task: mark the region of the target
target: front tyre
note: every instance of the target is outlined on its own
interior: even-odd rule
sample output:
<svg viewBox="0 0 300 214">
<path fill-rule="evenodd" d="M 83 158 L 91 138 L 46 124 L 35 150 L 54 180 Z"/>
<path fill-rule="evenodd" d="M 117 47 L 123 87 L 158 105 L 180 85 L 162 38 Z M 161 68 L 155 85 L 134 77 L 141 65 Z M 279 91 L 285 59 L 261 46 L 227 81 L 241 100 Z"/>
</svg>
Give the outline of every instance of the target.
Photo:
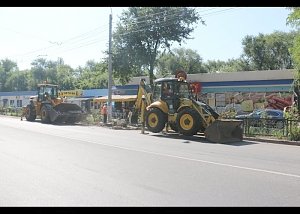
<svg viewBox="0 0 300 214">
<path fill-rule="evenodd" d="M 43 107 L 42 105 L 41 112 L 41 119 L 42 123 L 50 123 L 50 120 L 49 111 L 46 105 L 44 105 Z"/>
<path fill-rule="evenodd" d="M 34 121 L 36 118 L 36 112 L 34 108 L 35 107 L 30 106 L 32 105 L 27 105 L 25 111 L 25 117 L 27 121 Z"/>
</svg>

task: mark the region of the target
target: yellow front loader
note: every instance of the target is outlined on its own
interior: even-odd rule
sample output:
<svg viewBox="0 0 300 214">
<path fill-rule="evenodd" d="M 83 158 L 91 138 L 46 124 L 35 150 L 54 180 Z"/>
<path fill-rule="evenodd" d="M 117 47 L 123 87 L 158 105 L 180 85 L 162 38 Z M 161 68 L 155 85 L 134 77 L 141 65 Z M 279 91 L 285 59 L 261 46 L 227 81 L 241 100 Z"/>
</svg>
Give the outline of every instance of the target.
<svg viewBox="0 0 300 214">
<path fill-rule="evenodd" d="M 30 104 L 29 104 L 23 108 L 23 114 L 27 121 L 34 121 L 38 117 L 40 117 L 42 123 L 67 123 L 72 124 L 78 122 L 80 122 L 86 118 L 87 114 L 81 107 L 76 104 L 64 102 L 62 98 L 58 97 L 58 85 L 51 84 L 47 83 L 38 84 L 37 91 L 37 95 L 30 98 Z"/>
</svg>

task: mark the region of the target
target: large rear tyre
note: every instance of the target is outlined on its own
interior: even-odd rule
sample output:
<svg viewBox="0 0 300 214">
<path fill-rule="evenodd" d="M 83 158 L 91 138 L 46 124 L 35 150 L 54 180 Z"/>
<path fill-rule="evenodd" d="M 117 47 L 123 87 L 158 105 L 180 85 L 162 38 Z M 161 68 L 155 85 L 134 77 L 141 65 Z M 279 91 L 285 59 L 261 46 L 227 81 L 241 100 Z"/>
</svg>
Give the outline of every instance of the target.
<svg viewBox="0 0 300 214">
<path fill-rule="evenodd" d="M 41 112 L 41 122 L 44 123 L 50 123 L 50 120 L 49 111 L 46 105 L 44 105 L 43 107 L 42 105 Z"/>
<path fill-rule="evenodd" d="M 149 131 L 155 133 L 161 132 L 165 126 L 166 120 L 167 122 L 167 118 L 166 116 L 160 109 L 156 108 L 152 108 L 147 112 L 146 117 L 146 125 Z"/>
<path fill-rule="evenodd" d="M 184 135 L 189 136 L 197 134 L 198 130 L 200 129 L 201 123 L 201 119 L 197 111 L 193 109 L 190 108 L 186 108 L 184 109 L 178 113 L 177 119 L 176 121 L 178 129 L 178 132 Z"/>
<path fill-rule="evenodd" d="M 25 117 L 27 121 L 34 121 L 36 118 L 36 112 L 34 108 L 35 107 L 30 106 L 32 105 L 27 105 L 26 108 Z"/>
</svg>

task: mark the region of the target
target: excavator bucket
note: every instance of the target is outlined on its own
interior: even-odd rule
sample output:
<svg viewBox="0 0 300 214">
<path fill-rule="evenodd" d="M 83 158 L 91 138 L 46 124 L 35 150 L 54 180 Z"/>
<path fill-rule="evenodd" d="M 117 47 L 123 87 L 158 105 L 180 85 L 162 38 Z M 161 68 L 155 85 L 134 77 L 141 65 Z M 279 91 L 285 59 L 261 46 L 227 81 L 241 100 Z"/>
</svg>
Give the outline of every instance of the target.
<svg viewBox="0 0 300 214">
<path fill-rule="evenodd" d="M 207 127 L 204 133 L 205 136 L 208 141 L 216 143 L 224 143 L 239 142 L 243 140 L 243 130 L 242 125 L 243 121 L 241 120 L 227 119 L 216 119 L 211 125 Z"/>
<path fill-rule="evenodd" d="M 73 123 L 79 122 L 83 120 L 85 118 L 86 114 L 81 108 L 81 107 L 76 104 L 70 103 L 61 103 L 53 107 L 53 109 L 51 109 L 50 114 L 49 114 L 51 122 L 62 123 L 62 122 Z"/>
</svg>

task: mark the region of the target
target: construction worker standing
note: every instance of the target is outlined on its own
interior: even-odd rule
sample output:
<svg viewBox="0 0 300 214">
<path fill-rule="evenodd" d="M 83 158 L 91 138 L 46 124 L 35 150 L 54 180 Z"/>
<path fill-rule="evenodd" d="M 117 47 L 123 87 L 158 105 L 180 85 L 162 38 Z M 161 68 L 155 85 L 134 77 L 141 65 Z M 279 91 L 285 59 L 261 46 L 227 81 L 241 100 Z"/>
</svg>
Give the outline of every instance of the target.
<svg viewBox="0 0 300 214">
<path fill-rule="evenodd" d="M 101 113 L 103 116 L 103 121 L 106 125 L 107 121 L 107 105 L 105 102 L 101 109 Z"/>
</svg>

